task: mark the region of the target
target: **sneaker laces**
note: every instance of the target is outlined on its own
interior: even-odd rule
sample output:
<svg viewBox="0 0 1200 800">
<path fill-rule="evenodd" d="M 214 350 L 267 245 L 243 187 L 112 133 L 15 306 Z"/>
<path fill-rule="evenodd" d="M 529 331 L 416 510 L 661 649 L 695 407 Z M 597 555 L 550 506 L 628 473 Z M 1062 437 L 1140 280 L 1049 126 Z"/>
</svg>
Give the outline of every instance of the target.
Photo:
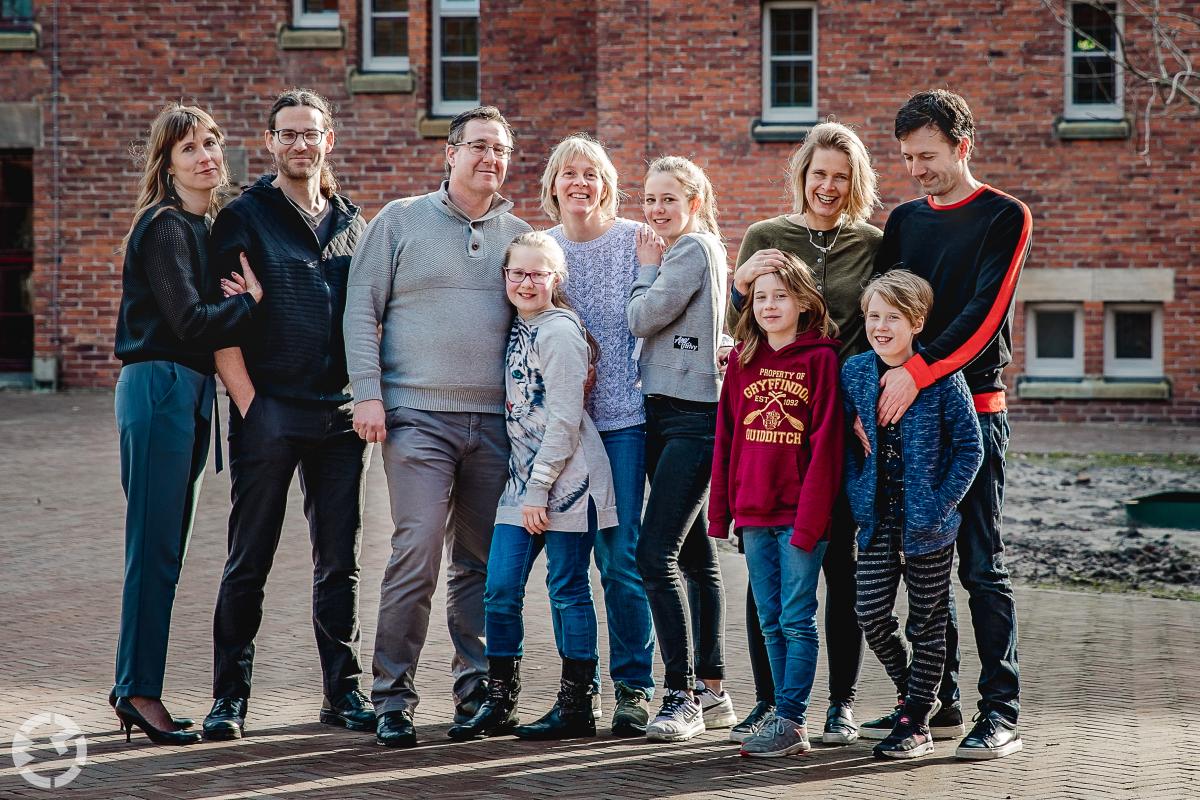
<svg viewBox="0 0 1200 800">
<path fill-rule="evenodd" d="M 648 699 L 647 693 L 643 689 L 631 686 L 619 681 L 616 685 L 616 703 L 618 707 L 638 706 L 643 701 Z"/>
<path fill-rule="evenodd" d="M 672 690 L 665 695 L 663 702 L 658 716 L 675 716 L 677 711 L 681 709 L 685 704 L 694 702 L 686 693 L 678 690 Z"/>
</svg>

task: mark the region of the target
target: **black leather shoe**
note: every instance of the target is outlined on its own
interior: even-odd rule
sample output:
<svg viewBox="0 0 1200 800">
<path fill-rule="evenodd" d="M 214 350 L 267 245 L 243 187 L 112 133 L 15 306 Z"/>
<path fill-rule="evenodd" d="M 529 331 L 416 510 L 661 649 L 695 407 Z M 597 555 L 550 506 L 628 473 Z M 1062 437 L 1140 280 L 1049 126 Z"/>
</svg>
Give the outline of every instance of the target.
<svg viewBox="0 0 1200 800">
<path fill-rule="evenodd" d="M 340 726 L 352 731 L 367 732 L 376 730 L 377 720 L 373 705 L 362 691 L 355 688 L 333 701 L 325 696 L 319 718 L 321 723 Z"/>
<path fill-rule="evenodd" d="M 1023 745 L 1015 722 L 1010 722 L 995 710 L 985 714 L 981 712 L 974 715 L 975 724 L 971 731 L 962 741 L 957 748 L 955 754 L 957 758 L 969 760 L 986 760 L 1000 758 L 1022 750 Z"/>
<path fill-rule="evenodd" d="M 454 722 L 458 724 L 462 724 L 467 722 L 477 715 L 483 703 L 488 697 L 488 679 L 483 679 L 478 682 L 474 688 L 461 702 L 457 703 L 455 707 Z"/>
<path fill-rule="evenodd" d="M 203 735 L 206 740 L 215 741 L 221 741 L 238 739 L 243 736 L 245 718 L 248 708 L 247 698 L 223 697 L 215 700 L 211 710 L 203 722 Z"/>
<path fill-rule="evenodd" d="M 557 701 L 548 713 L 531 724 L 517 726 L 512 732 L 520 739 L 536 741 L 556 740 L 596 736 L 596 730 L 591 701 L 591 687 L 596 665 L 596 660 L 563 659 L 562 677 Z"/>
<path fill-rule="evenodd" d="M 185 745 L 197 743 L 201 740 L 200 733 L 174 730 L 166 731 L 155 728 L 133 705 L 127 698 L 120 698 L 113 707 L 126 735 L 126 742 L 131 741 L 131 730 L 135 726 L 142 730 L 154 744 L 173 745 Z"/>
<path fill-rule="evenodd" d="M 381 713 L 377 717 L 376 738 L 379 745 L 390 747 L 412 747 L 416 745 L 417 739 L 411 712 L 407 710 L 401 710 Z"/>
<path fill-rule="evenodd" d="M 465 722 L 454 725 L 448 731 L 448 737 L 455 741 L 466 741 L 483 736 L 497 736 L 511 733 L 520 721 L 515 707 L 521 690 L 519 667 L 520 659 L 512 657 L 489 658 L 488 694 L 475 716 Z"/>
<path fill-rule="evenodd" d="M 172 717 L 172 721 L 178 729 L 182 730 L 190 728 L 194 726 L 195 722 L 192 718 L 182 717 Z M 115 709 L 118 699 L 115 693 L 115 688 L 110 691 L 108 698 L 109 705 Z"/>
</svg>

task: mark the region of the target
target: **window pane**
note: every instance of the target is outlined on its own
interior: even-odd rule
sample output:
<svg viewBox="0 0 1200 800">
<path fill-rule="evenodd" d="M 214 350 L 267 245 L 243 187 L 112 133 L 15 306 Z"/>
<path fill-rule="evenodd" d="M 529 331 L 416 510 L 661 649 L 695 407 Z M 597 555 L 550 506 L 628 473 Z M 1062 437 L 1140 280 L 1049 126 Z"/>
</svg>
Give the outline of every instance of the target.
<svg viewBox="0 0 1200 800">
<path fill-rule="evenodd" d="M 1071 359 L 1075 357 L 1075 311 L 1036 311 L 1036 352 L 1038 358 Z"/>
<path fill-rule="evenodd" d="M 442 101 L 478 101 L 478 62 L 471 61 L 467 62 L 442 62 Z"/>
<path fill-rule="evenodd" d="M 812 9 L 772 9 L 770 21 L 771 25 L 771 52 L 773 56 L 788 55 L 811 55 L 813 51 L 812 32 Z"/>
<path fill-rule="evenodd" d="M 1115 357 L 1121 359 L 1153 359 L 1153 329 L 1152 313 L 1148 311 L 1118 311 L 1113 313 L 1114 329 L 1114 347 Z"/>
<path fill-rule="evenodd" d="M 1116 86 L 1115 63 L 1107 57 L 1077 57 L 1073 59 L 1074 73 L 1072 80 L 1073 101 L 1077 104 L 1111 104 L 1116 102 Z"/>
<path fill-rule="evenodd" d="M 372 4 L 374 12 L 407 12 L 409 5 L 408 0 L 375 0 Z"/>
<path fill-rule="evenodd" d="M 1075 28 L 1072 32 L 1072 50 L 1076 53 L 1085 53 L 1098 52 L 1102 48 L 1112 51 L 1116 50 L 1117 39 L 1116 35 L 1115 4 L 1107 3 L 1100 8 L 1081 2 L 1072 4 L 1072 20 Z"/>
<path fill-rule="evenodd" d="M 442 18 L 442 56 L 459 56 L 474 57 L 478 55 L 478 18 L 470 17 Z"/>
<path fill-rule="evenodd" d="M 372 22 L 372 56 L 377 57 L 404 57 L 408 55 L 407 48 L 407 17 L 399 18 L 375 18 Z"/>
<path fill-rule="evenodd" d="M 303 9 L 304 13 L 312 13 L 317 14 L 327 12 L 337 13 L 338 9 L 338 0 L 304 0 L 303 5 Z"/>
<path fill-rule="evenodd" d="M 812 63 L 808 61 L 801 62 L 776 62 L 772 64 L 771 103 L 773 107 L 808 106 L 813 105 L 812 94 Z"/>
</svg>

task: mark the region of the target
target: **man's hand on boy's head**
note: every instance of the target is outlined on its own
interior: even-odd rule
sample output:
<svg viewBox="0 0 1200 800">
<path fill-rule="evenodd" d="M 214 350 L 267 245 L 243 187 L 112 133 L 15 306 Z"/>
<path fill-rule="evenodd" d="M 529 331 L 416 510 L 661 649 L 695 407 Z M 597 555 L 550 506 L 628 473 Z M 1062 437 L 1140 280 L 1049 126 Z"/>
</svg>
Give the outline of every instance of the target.
<svg viewBox="0 0 1200 800">
<path fill-rule="evenodd" d="M 917 397 L 919 390 L 912 376 L 903 365 L 888 370 L 879 381 L 882 388 L 877 406 L 877 424 L 882 425 L 894 424 L 899 421 Z"/>
</svg>

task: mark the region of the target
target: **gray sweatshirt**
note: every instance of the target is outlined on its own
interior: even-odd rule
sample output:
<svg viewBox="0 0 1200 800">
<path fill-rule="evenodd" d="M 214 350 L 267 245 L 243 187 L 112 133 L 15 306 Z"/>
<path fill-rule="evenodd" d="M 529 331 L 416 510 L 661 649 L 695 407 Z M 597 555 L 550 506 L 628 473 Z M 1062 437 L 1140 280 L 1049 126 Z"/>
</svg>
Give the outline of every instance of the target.
<svg viewBox="0 0 1200 800">
<path fill-rule="evenodd" d="M 501 269 L 505 251 L 514 238 L 532 228 L 509 212 L 513 204 L 497 195 L 490 210 L 481 219 L 471 220 L 451 202 L 444 185 L 434 193 L 392 201 L 373 219 L 359 241 L 351 263 L 343 324 L 349 377 L 355 402 L 381 398 L 386 408 L 405 407 L 429 411 L 504 413 L 503 350 L 514 311 L 507 300 Z"/>
<path fill-rule="evenodd" d="M 587 532 L 589 499 L 595 503 L 599 529 L 617 525 L 616 503 L 609 462 L 599 433 L 584 409 L 583 389 L 588 367 L 588 348 L 578 316 L 568 310 L 554 308 L 526 320 L 515 317 L 507 344 L 505 386 L 507 402 L 506 425 L 510 443 L 509 478 L 500 500 L 495 523 L 522 526 L 521 506 L 548 506 L 549 530 L 568 532 Z"/>
<path fill-rule="evenodd" d="M 724 326 L 726 302 L 726 249 L 717 237 L 704 231 L 682 235 L 664 254 L 661 266 L 643 265 L 632 288 L 627 312 L 632 333 L 644 339 L 639 361 L 643 394 L 658 394 L 691 401 L 717 403 L 720 395 L 720 375 L 716 358 Z"/>
</svg>

